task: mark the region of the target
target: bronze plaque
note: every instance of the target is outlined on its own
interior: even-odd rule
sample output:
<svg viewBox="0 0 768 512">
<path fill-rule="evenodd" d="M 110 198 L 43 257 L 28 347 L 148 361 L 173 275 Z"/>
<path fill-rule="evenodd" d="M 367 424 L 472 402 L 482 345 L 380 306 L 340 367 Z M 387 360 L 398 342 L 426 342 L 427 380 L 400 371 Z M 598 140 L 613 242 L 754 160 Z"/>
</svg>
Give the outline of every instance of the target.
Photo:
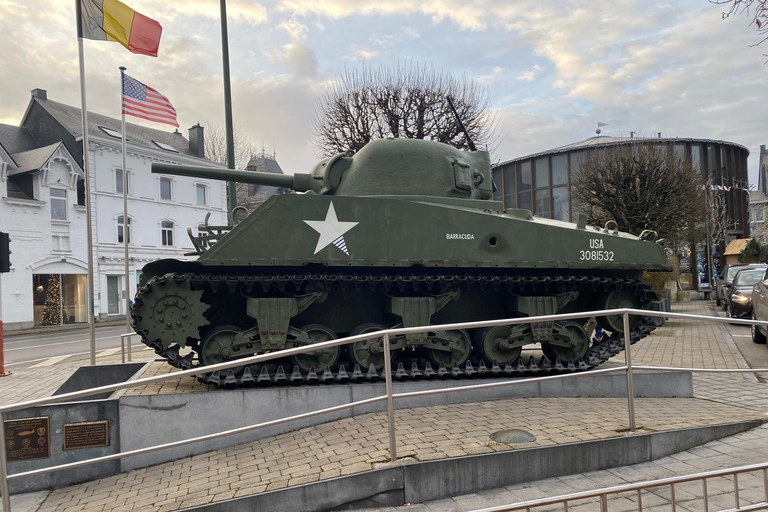
<svg viewBox="0 0 768 512">
<path fill-rule="evenodd" d="M 108 421 L 104 421 L 88 422 L 72 424 L 65 424 L 63 427 L 63 448 L 66 450 L 109 446 Z"/>
<path fill-rule="evenodd" d="M 50 458 L 50 442 L 49 417 L 38 417 L 4 421 L 5 435 L 5 444 L 9 461 L 17 461 Z"/>
</svg>

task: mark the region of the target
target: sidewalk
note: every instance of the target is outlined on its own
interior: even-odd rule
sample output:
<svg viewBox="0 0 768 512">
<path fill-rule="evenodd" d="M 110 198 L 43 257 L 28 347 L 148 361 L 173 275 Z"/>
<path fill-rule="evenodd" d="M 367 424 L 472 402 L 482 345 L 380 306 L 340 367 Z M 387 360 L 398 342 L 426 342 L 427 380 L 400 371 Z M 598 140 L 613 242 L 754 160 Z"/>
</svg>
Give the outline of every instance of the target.
<svg viewBox="0 0 768 512">
<path fill-rule="evenodd" d="M 169 511 L 368 470 L 386 462 L 388 441 L 384 414 L 376 413 L 319 425 L 255 442 L 180 460 L 38 495 L 43 504 L 33 503 L 17 509 L 42 512 L 67 511 Z M 617 436 L 627 426 L 625 399 L 529 398 L 396 411 L 399 463 L 564 443 Z M 764 427 L 651 463 L 542 481 L 428 504 L 410 506 L 408 510 L 464 510 L 623 483 L 694 472 L 768 460 L 768 427 Z M 768 386 L 745 379 L 742 375 L 694 376 L 695 399 L 636 399 L 637 423 L 644 432 L 727 422 L 733 419 L 765 419 L 768 412 Z M 746 364 L 716 323 L 673 319 L 655 333 L 632 347 L 634 363 L 691 367 L 736 368 Z M 35 371 L 20 376 L 14 385 L 0 378 L 0 403 L 17 402 L 20 396 L 30 392 L 37 396 L 48 396 L 75 368 L 65 365 L 47 368 L 43 381 Z M 537 439 L 535 444 L 502 445 L 488 441 L 490 432 L 517 427 L 533 433 Z M 676 312 L 711 315 L 707 301 L 673 305 Z M 14 505 L 31 497 L 14 496 Z M 664 500 L 663 491 L 655 499 Z M 728 486 L 721 486 L 724 497 Z M 614 359 L 623 362 L 623 354 Z"/>
</svg>

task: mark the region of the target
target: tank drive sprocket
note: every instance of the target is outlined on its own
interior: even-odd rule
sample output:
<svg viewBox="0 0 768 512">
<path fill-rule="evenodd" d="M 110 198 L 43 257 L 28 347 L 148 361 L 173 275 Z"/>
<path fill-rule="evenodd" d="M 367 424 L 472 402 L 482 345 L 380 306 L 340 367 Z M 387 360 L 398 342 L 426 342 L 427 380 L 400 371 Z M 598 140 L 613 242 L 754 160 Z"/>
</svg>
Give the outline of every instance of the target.
<svg viewBox="0 0 768 512">
<path fill-rule="evenodd" d="M 132 324 L 137 333 L 141 334 L 143 342 L 153 348 L 160 355 L 167 358 L 174 366 L 181 348 L 189 346 L 196 348 L 200 333 L 200 329 L 210 323 L 204 314 L 211 307 L 203 301 L 203 290 L 193 288 L 188 274 L 169 273 L 154 277 L 138 291 L 132 311 Z"/>
</svg>

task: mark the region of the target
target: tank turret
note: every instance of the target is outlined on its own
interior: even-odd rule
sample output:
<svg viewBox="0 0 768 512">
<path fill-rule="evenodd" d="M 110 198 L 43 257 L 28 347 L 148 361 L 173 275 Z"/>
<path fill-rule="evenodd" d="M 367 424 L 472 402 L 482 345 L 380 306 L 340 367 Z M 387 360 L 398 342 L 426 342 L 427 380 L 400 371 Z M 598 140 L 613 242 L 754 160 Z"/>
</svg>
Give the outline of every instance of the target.
<svg viewBox="0 0 768 512">
<path fill-rule="evenodd" d="M 152 165 L 152 172 L 157 173 L 241 182 L 289 188 L 298 192 L 312 192 L 322 195 L 351 196 L 370 196 L 393 195 L 451 197 L 478 199 L 492 199 L 493 185 L 489 154 L 484 151 L 466 152 L 450 146 L 429 141 L 409 139 L 382 139 L 370 142 L 357 153 L 348 152 L 338 154 L 317 164 L 311 173 L 297 173 L 293 175 L 276 175 L 271 173 L 191 167 L 156 163 Z"/>
</svg>

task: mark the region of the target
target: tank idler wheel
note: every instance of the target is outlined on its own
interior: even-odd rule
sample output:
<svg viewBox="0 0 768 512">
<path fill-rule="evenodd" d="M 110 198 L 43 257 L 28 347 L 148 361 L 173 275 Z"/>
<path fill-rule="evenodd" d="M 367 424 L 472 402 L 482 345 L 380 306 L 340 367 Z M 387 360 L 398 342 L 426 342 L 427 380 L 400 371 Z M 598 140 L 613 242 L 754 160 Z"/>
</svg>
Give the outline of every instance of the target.
<svg viewBox="0 0 768 512">
<path fill-rule="evenodd" d="M 293 364 L 298 365 L 301 370 L 306 373 L 313 369 L 318 372 L 322 372 L 326 367 L 335 372 L 340 360 L 340 347 L 336 346 L 322 350 L 297 354 L 291 357 Z M 338 338 L 335 332 L 326 326 L 319 324 L 310 324 L 299 329 L 306 333 L 310 340 L 310 344 L 325 342 L 333 340 Z"/>
<path fill-rule="evenodd" d="M 358 364 L 361 369 L 369 368 L 372 363 L 377 371 L 381 371 L 385 365 L 385 358 L 383 350 L 383 339 L 378 337 L 356 342 L 347 346 L 347 351 L 353 364 Z M 379 323 L 363 323 L 352 330 L 349 334 L 351 336 L 384 330 L 387 328 Z M 395 352 L 390 352 L 390 356 L 394 356 Z"/>
<path fill-rule="evenodd" d="M 589 348 L 589 337 L 586 331 L 579 323 L 572 321 L 564 321 L 559 323 L 561 327 L 565 328 L 572 344 L 568 347 L 542 343 L 542 351 L 547 358 L 554 362 L 558 358 L 564 363 L 570 360 L 576 361 L 585 356 Z"/>
<path fill-rule="evenodd" d="M 609 292 L 602 309 L 606 310 L 626 308 L 640 309 L 640 302 L 637 296 L 625 290 Z M 605 329 L 613 333 L 624 333 L 623 315 L 610 315 L 608 316 L 602 316 L 597 318 L 597 322 Z M 639 316 L 629 315 L 630 329 L 634 328 L 639 320 Z"/>
<path fill-rule="evenodd" d="M 470 355 L 472 347 L 471 339 L 467 331 L 463 330 L 454 330 L 444 331 L 447 343 L 452 347 L 450 351 L 445 350 L 431 349 L 426 349 L 426 358 L 433 366 L 438 367 L 442 363 L 447 368 L 457 367 L 463 365 L 468 359 Z"/>
<path fill-rule="evenodd" d="M 491 364 L 496 363 L 501 366 L 508 364 L 513 364 L 519 357 L 522 350 L 522 346 L 514 347 L 509 347 L 510 342 L 509 337 L 512 328 L 505 326 L 494 326 L 477 330 L 474 336 L 474 346 L 478 355 L 484 359 L 487 364 Z"/>
</svg>

